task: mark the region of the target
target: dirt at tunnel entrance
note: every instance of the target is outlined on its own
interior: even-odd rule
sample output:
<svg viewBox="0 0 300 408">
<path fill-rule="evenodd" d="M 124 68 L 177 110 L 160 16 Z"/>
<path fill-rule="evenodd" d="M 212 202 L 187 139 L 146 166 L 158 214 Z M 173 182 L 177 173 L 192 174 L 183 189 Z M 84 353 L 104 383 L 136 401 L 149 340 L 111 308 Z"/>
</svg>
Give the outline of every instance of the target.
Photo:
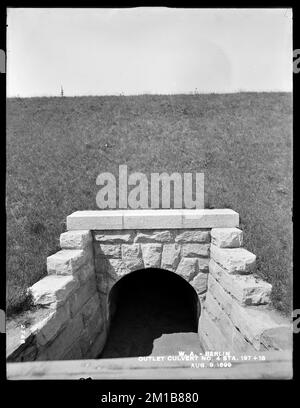
<svg viewBox="0 0 300 408">
<path fill-rule="evenodd" d="M 137 356 L 177 354 L 181 351 L 198 353 L 202 351 L 197 332 L 197 298 L 193 289 L 181 278 L 170 272 L 159 270 L 146 270 L 136 272 L 124 278 L 117 284 L 116 309 L 112 322 L 107 342 L 99 358 L 137 357 Z"/>
</svg>

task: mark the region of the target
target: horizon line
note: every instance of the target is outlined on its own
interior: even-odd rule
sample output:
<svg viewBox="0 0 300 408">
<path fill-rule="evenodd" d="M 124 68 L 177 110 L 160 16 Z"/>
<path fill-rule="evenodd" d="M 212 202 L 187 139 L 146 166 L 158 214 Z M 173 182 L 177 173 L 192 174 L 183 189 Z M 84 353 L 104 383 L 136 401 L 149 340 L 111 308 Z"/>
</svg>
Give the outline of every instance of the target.
<svg viewBox="0 0 300 408">
<path fill-rule="evenodd" d="M 231 94 L 252 93 L 288 93 L 292 94 L 293 90 L 250 90 L 239 90 L 241 91 L 223 92 L 196 92 L 192 91 L 187 93 L 147 93 L 125 94 L 121 93 L 103 94 L 94 94 L 64 95 L 62 96 L 58 94 L 56 95 L 44 95 L 22 96 L 18 95 L 6 96 L 6 99 L 24 99 L 29 98 L 27 99 L 38 98 L 65 98 L 88 97 L 110 97 L 115 96 L 119 97 L 120 96 L 124 97 L 143 96 L 187 96 L 210 95 L 227 95 Z"/>
</svg>

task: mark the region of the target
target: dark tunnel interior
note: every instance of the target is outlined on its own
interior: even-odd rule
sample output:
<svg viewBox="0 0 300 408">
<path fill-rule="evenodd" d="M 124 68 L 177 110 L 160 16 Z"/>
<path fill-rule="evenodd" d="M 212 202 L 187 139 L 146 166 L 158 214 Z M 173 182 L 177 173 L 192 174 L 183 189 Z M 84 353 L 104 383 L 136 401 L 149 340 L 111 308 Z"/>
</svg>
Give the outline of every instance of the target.
<svg viewBox="0 0 300 408">
<path fill-rule="evenodd" d="M 181 277 L 170 271 L 150 268 L 134 272 L 124 277 L 115 284 L 109 295 L 110 329 L 106 344 L 99 358 L 109 358 L 128 357 L 147 356 L 158 350 L 174 349 L 174 343 L 179 342 L 178 348 L 182 348 L 184 342 L 194 342 L 197 337 L 198 321 L 200 314 L 200 304 L 195 290 Z M 155 340 L 163 336 L 161 340 Z M 159 341 L 158 346 L 154 345 Z"/>
</svg>

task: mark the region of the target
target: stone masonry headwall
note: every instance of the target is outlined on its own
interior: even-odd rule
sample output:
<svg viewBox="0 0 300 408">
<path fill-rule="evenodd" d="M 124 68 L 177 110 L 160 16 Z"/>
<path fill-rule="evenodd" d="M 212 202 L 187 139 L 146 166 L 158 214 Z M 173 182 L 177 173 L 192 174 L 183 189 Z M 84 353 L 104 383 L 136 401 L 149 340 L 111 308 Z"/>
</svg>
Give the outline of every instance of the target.
<svg viewBox="0 0 300 408">
<path fill-rule="evenodd" d="M 208 351 L 250 352 L 254 351 L 291 349 L 292 324 L 270 308 L 270 297 L 272 286 L 255 275 L 256 256 L 243 248 L 243 233 L 238 227 L 238 214 L 231 210 L 126 210 L 122 211 L 98 211 L 76 212 L 67 218 L 68 231 L 60 236 L 61 251 L 47 258 L 47 276 L 29 288 L 35 309 L 24 313 L 7 324 L 7 357 L 9 361 L 21 361 L 96 358 L 104 347 L 109 329 L 109 294 L 114 284 L 125 275 L 135 271 L 142 273 L 144 268 L 158 268 L 178 274 L 192 286 L 199 297 L 201 308 L 198 330 L 202 347 Z"/>
</svg>

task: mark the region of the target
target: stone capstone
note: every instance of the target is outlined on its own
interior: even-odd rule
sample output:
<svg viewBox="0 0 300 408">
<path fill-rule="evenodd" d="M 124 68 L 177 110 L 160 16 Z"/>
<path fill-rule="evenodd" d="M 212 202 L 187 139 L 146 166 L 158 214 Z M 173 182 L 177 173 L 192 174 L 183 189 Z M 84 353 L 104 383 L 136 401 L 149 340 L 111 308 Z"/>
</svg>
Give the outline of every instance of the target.
<svg viewBox="0 0 300 408">
<path fill-rule="evenodd" d="M 91 210 L 85 211 L 77 211 L 67 217 L 67 230 L 115 230 L 156 229 L 208 229 L 218 227 L 235 227 L 239 225 L 239 214 L 232 210 L 228 209 L 140 209 L 136 210 L 101 210 L 95 211 Z"/>
</svg>

